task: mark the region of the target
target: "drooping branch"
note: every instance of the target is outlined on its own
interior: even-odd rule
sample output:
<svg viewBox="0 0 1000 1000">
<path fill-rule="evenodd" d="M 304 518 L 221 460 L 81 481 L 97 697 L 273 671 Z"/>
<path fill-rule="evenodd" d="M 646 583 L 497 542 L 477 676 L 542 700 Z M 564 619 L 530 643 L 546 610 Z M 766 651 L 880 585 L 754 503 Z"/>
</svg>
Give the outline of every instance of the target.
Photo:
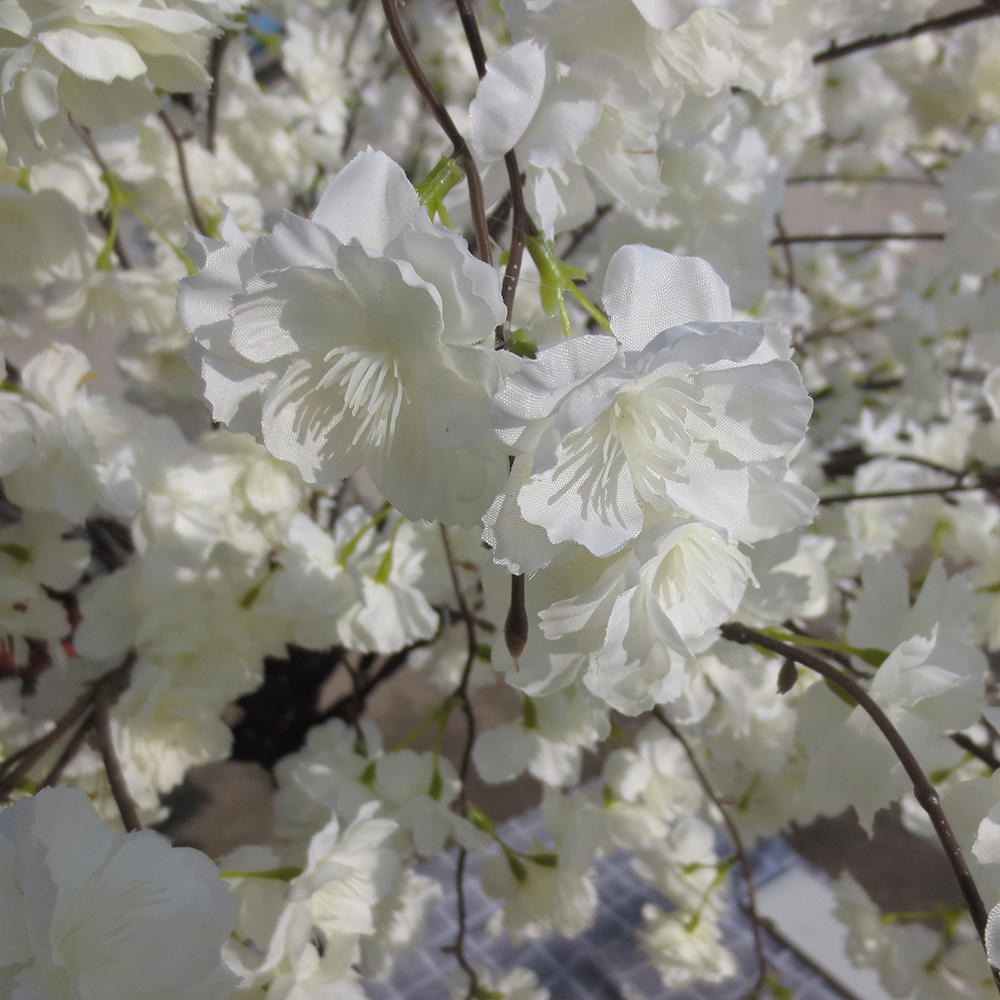
<svg viewBox="0 0 1000 1000">
<path fill-rule="evenodd" d="M 746 909 L 751 922 L 755 954 L 758 966 L 758 976 L 754 985 L 749 992 L 750 996 L 758 994 L 764 985 L 767 973 L 767 961 L 764 951 L 756 900 L 756 894 L 751 867 L 739 830 L 701 765 L 690 743 L 660 706 L 655 706 L 651 713 L 681 745 L 705 793 L 720 812 L 727 830 L 740 866 L 747 893 Z"/>
<path fill-rule="evenodd" d="M 524 200 L 523 183 L 516 155 L 513 149 L 505 153 L 505 165 L 508 173 L 509 193 L 512 209 L 512 232 L 501 292 L 506 311 L 506 324 L 499 325 L 495 332 L 495 349 L 502 350 L 506 347 L 505 328 L 511 321 L 526 239 L 537 235 L 538 231 L 528 211 Z M 516 662 L 527 642 L 528 626 L 525 602 L 525 583 L 523 574 L 511 575 L 511 600 L 505 623 L 504 632 L 507 649 Z M 470 0 L 455 0 L 480 80 L 486 75 L 486 54 L 478 24 Z"/>
<path fill-rule="evenodd" d="M 926 33 L 952 29 L 997 15 L 998 10 L 994 5 L 984 3 L 977 6 L 957 11 L 947 15 L 920 22 L 898 32 L 874 34 L 842 45 L 832 44 L 825 50 L 813 56 L 813 64 L 821 64 L 847 56 L 859 51 L 883 46 L 899 41 L 912 39 Z"/>
<path fill-rule="evenodd" d="M 786 178 L 785 182 L 786 186 L 791 185 L 818 184 L 851 184 L 870 183 L 879 184 L 933 186 L 941 184 L 937 179 L 929 177 L 910 177 L 874 174 L 866 175 L 848 175 L 819 173 L 798 175 Z"/>
<path fill-rule="evenodd" d="M 461 707 L 466 723 L 466 736 L 458 771 L 460 784 L 456 806 L 463 818 L 467 811 L 467 781 L 476 730 L 475 718 L 468 690 L 469 683 L 478 652 L 478 645 L 476 621 L 463 591 L 448 531 L 444 524 L 439 524 L 442 542 L 458 607 L 467 634 L 467 657 L 460 680 L 449 699 Z M 467 924 L 464 884 L 464 876 L 467 852 L 465 846 L 460 846 L 455 878 L 458 924 L 455 940 L 451 950 L 468 979 L 467 1000 L 471 1000 L 477 993 L 479 984 L 478 975 L 465 954 L 464 946 Z"/>
<path fill-rule="evenodd" d="M 852 698 L 868 715 L 883 734 L 912 783 L 914 795 L 929 817 L 950 864 L 980 938 L 985 943 L 987 912 L 956 837 L 941 806 L 939 795 L 902 736 L 882 709 L 862 686 L 848 674 L 817 654 L 776 639 L 735 621 L 720 627 L 723 637 L 736 643 L 761 647 L 815 671 Z"/>
<path fill-rule="evenodd" d="M 979 484 L 957 484 L 953 485 L 918 487 L 890 490 L 835 494 L 819 498 L 819 505 L 830 505 L 862 500 L 871 500 L 888 499 L 935 495 L 945 497 L 949 494 L 957 492 L 967 492 L 989 488 Z"/>
</svg>

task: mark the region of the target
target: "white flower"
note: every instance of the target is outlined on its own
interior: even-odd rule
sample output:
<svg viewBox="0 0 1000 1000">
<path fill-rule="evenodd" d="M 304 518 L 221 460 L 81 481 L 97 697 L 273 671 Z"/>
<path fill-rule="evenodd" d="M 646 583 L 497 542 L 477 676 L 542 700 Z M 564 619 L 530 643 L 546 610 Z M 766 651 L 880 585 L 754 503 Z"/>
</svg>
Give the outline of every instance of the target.
<svg viewBox="0 0 1000 1000">
<path fill-rule="evenodd" d="M 879 642 L 897 643 L 875 673 L 867 689 L 898 730 L 927 773 L 954 767 L 962 758 L 947 734 L 973 725 L 980 713 L 987 669 L 984 655 L 965 636 L 963 626 L 976 601 L 966 580 L 959 575 L 949 580 L 941 563 L 932 565 L 915 606 L 909 606 L 907 573 L 897 558 L 866 559 L 862 576 L 863 584 L 846 637 L 856 648 L 877 650 Z M 830 812 L 853 804 L 863 825 L 869 828 L 876 810 L 901 796 L 912 786 L 893 751 L 862 707 L 850 708 L 823 685 L 813 685 L 799 704 L 799 737 L 809 754 L 808 790 L 815 806 Z"/>
<path fill-rule="evenodd" d="M 345 512 L 338 520 L 333 538 L 302 512 L 293 518 L 278 557 L 281 568 L 276 577 L 276 599 L 295 623 L 295 641 L 310 649 L 324 649 L 336 644 L 367 652 L 394 653 L 416 641 L 430 639 L 437 633 L 441 621 L 422 591 L 424 553 L 416 527 L 402 518 L 372 518 L 360 504 Z M 380 534 L 373 530 L 376 523 L 390 525 Z"/>
<path fill-rule="evenodd" d="M 0 446 L 0 461 L 7 497 L 24 508 L 54 511 L 78 523 L 98 509 L 120 516 L 130 516 L 138 507 L 143 481 L 150 473 L 142 462 L 158 423 L 151 421 L 137 434 L 120 401 L 89 394 L 84 384 L 94 375 L 86 355 L 69 345 L 55 343 L 34 357 L 23 367 L 20 394 L 0 393 L 0 418 L 4 425 L 1 437 L 12 436 Z"/>
<path fill-rule="evenodd" d="M 783 476 L 789 452 L 801 441 L 812 408 L 796 368 L 788 359 L 788 337 L 775 343 L 765 324 L 732 322 L 727 288 L 703 260 L 678 258 L 643 246 L 628 246 L 614 254 L 605 281 L 604 299 L 615 336 L 579 336 L 545 348 L 504 380 L 493 404 L 499 435 L 521 455 L 511 475 L 507 495 L 496 502 L 488 514 L 486 540 L 494 545 L 497 562 L 530 572 L 545 564 L 552 551 L 500 521 L 505 508 L 517 507 L 524 521 L 542 527 L 551 546 L 574 540 L 601 557 L 620 550 L 641 531 L 645 507 L 666 512 L 681 510 L 726 533 L 735 530 L 748 514 L 752 472 L 762 466 Z"/>
<path fill-rule="evenodd" d="M 496 272 L 470 255 L 464 243 L 447 229 L 430 223 L 402 169 L 382 153 L 360 153 L 330 184 L 309 222 L 289 213 L 251 249 L 231 220 L 224 225 L 228 245 L 202 240 L 205 267 L 200 275 L 181 281 L 178 309 L 195 339 L 189 356 L 201 375 L 216 419 L 260 436 L 271 453 L 298 466 L 307 482 L 333 483 L 365 465 L 382 494 L 408 518 L 474 524 L 500 486 L 506 467 L 503 449 L 490 435 L 490 398 L 500 362 L 491 350 L 494 327 L 505 318 Z"/>
<path fill-rule="evenodd" d="M 723 945 L 721 931 L 717 923 L 704 915 L 694 919 L 682 911 L 665 912 L 654 904 L 646 903 L 642 911 L 647 926 L 640 936 L 642 949 L 657 968 L 664 984 L 669 989 L 680 989 L 696 981 L 719 982 L 736 974 L 740 969 L 734 955 Z"/>
<path fill-rule="evenodd" d="M 0 15 L 4 38 L 0 54 L 0 132 L 7 141 L 9 161 L 24 166 L 42 161 L 69 128 L 69 115 L 81 126 L 109 126 L 159 110 L 155 87 L 172 94 L 206 90 L 211 80 L 203 65 L 215 24 L 180 4 L 145 0 L 124 0 L 111 4 L 97 0 L 7 0 Z"/>
<path fill-rule="evenodd" d="M 81 216 L 74 205 L 58 191 L 46 190 L 30 193 L 12 184 L 0 184 L 0 289 L 4 294 L 36 292 L 57 280 L 78 281 L 87 276 L 91 269 L 87 256 L 90 251 L 96 259 L 97 250 L 90 246 Z"/>
<path fill-rule="evenodd" d="M 58 786 L 20 800 L 0 814 L 0 892 L 5 903 L 0 945 L 0 986 L 7 997 L 42 997 L 52 1000 L 225 1000 L 234 981 L 221 962 L 221 950 L 235 922 L 235 905 L 209 858 L 190 848 L 175 848 L 152 830 L 113 836 L 81 790 Z"/>
<path fill-rule="evenodd" d="M 373 907 L 390 892 L 400 869 L 397 855 L 385 845 L 397 826 L 392 820 L 375 817 L 376 802 L 363 806 L 354 822 L 343 828 L 335 815 L 310 841 L 305 869 L 287 884 L 274 877 L 253 877 L 254 872 L 271 872 L 282 867 L 280 858 L 270 849 L 257 846 L 239 848 L 221 861 L 222 870 L 230 872 L 239 906 L 235 932 L 226 949 L 226 962 L 240 975 L 242 988 L 269 985 L 275 996 L 305 997 L 312 996 L 363 997 L 354 968 L 361 937 L 375 933 Z"/>
<path fill-rule="evenodd" d="M 593 921 L 597 903 L 592 866 L 597 851 L 599 834 L 599 810 L 580 796 L 564 796 L 558 791 L 546 788 L 543 800 L 543 814 L 556 845 L 555 853 L 534 841 L 528 856 L 519 857 L 505 853 L 489 855 L 483 859 L 481 877 L 483 891 L 488 897 L 503 900 L 504 907 L 490 919 L 489 929 L 496 934 L 502 926 L 516 945 L 528 938 L 542 937 L 554 930 L 566 936 L 576 936 L 588 928 Z"/>
<path fill-rule="evenodd" d="M 529 620 L 540 626 L 529 630 L 528 642 L 516 666 L 499 642 L 493 646 L 493 667 L 505 671 L 507 682 L 533 695 L 547 694 L 572 682 L 578 674 L 591 692 L 625 714 L 635 714 L 678 697 L 684 685 L 684 661 L 713 641 L 713 630 L 729 618 L 740 604 L 746 584 L 752 580 L 749 561 L 734 543 L 712 529 L 689 519 L 654 516 L 636 541 L 618 556 L 599 560 L 586 553 L 570 562 L 554 563 L 533 577 L 527 592 Z"/>
<path fill-rule="evenodd" d="M 137 654 L 129 685 L 111 711 L 113 736 L 131 792 L 141 808 L 156 810 L 159 794 L 179 783 L 190 766 L 227 756 L 233 735 L 219 717 L 226 704 L 257 688 L 263 679 L 263 658 L 283 655 L 290 628 L 286 617 L 273 604 L 270 583 L 272 576 L 266 565 L 248 566 L 243 559 L 226 559 L 227 548 L 220 545 L 213 560 L 197 569 L 178 565 L 162 555 L 135 558 L 123 569 L 90 582 L 79 595 L 82 620 L 74 636 L 75 648 L 86 661 L 75 672 L 104 670 L 122 660 L 130 648 Z M 74 672 L 60 679 L 65 686 L 74 680 Z"/>
</svg>

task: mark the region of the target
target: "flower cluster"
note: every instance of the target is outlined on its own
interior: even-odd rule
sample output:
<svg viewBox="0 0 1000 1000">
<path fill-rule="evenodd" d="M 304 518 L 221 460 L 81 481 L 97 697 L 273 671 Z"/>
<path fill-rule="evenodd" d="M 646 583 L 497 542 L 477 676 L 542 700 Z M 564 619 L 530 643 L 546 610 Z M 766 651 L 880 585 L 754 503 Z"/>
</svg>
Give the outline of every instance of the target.
<svg viewBox="0 0 1000 1000">
<path fill-rule="evenodd" d="M 773 969 L 741 969 L 722 932 L 734 867 L 754 839 L 852 808 L 866 829 L 890 806 L 914 833 L 945 842 L 974 919 L 947 912 L 944 932 L 876 912 L 864 889 L 845 879 L 834 886 L 853 961 L 876 970 L 893 995 L 987 996 L 1000 958 L 1000 893 L 1000 710 L 987 656 L 1000 648 L 1000 215 L 1000 24 L 987 7 L 938 20 L 928 0 L 870 5 L 834 0 L 512 0 L 490 5 L 300 0 L 0 0 L 0 501 L 0 990 L 18 1000 L 364 1000 L 366 982 L 391 977 L 446 894 L 417 864 L 453 850 L 460 898 L 474 876 L 494 905 L 486 930 L 514 941 L 583 933 L 598 920 L 597 860 L 627 850 L 635 876 L 663 898 L 644 907 L 637 942 L 667 989 L 748 976 L 780 995 Z M 270 843 L 177 848 L 143 827 L 163 821 L 191 769 L 235 758 L 265 766 L 274 778 L 276 836 Z M 479 965 L 463 905 L 444 963 L 454 997 L 547 1000 L 550 984 L 532 970 Z M 486 785 L 534 784 L 547 838 L 509 843 Z M 849 218 L 866 222 L 821 232 L 809 220 Z"/>
</svg>

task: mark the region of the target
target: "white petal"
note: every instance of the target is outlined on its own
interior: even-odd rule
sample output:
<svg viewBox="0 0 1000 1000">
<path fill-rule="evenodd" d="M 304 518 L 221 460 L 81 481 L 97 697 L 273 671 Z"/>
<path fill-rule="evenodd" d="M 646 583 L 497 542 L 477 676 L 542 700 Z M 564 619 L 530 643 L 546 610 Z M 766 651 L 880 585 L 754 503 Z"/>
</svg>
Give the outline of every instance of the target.
<svg viewBox="0 0 1000 1000">
<path fill-rule="evenodd" d="M 488 60 L 486 74 L 480 82 L 477 94 L 470 107 L 470 142 L 475 156 L 485 161 L 498 159 L 511 150 L 527 129 L 541 102 L 546 82 L 546 58 L 544 49 L 535 41 L 530 39 L 514 45 Z"/>
<path fill-rule="evenodd" d="M 650 25 L 661 30 L 673 30 L 686 22 L 696 11 L 706 8 L 728 9 L 735 4 L 738 0 L 631 0 Z"/>
<path fill-rule="evenodd" d="M 381 252 L 421 208 L 416 191 L 399 165 L 383 153 L 370 148 L 356 155 L 332 180 L 323 194 L 313 214 L 313 221 L 328 229 L 344 244 L 356 238 L 364 247 Z"/>
<path fill-rule="evenodd" d="M 117 78 L 134 79 L 146 72 L 146 65 L 133 45 L 122 39 L 106 33 L 93 35 L 74 28 L 64 27 L 41 33 L 37 39 L 49 53 L 83 79 L 96 80 L 108 83 Z"/>
<path fill-rule="evenodd" d="M 603 300 L 613 330 L 627 350 L 642 350 L 654 336 L 665 330 L 694 321 L 726 322 L 733 317 L 728 287 L 706 261 L 696 257 L 681 257 L 636 243 L 620 248 L 612 257 L 605 278 Z"/>
</svg>

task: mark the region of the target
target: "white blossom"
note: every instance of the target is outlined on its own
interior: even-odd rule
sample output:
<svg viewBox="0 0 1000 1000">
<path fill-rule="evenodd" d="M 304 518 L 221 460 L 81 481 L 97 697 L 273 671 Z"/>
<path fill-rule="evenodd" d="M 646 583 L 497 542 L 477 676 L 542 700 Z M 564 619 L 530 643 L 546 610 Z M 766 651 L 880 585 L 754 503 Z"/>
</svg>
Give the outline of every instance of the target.
<svg viewBox="0 0 1000 1000">
<path fill-rule="evenodd" d="M 379 489 L 405 516 L 471 524 L 482 514 L 503 474 L 503 450 L 489 438 L 489 396 L 499 372 L 491 347 L 494 327 L 505 317 L 496 273 L 469 253 L 454 234 L 430 222 L 404 172 L 385 155 L 372 151 L 360 154 L 330 183 L 310 222 L 289 214 L 252 248 L 231 221 L 225 224 L 226 245 L 202 240 L 203 272 L 181 283 L 179 312 L 195 338 L 191 355 L 217 419 L 260 436 L 271 453 L 298 466 L 307 482 L 333 483 L 365 465 Z"/>
<path fill-rule="evenodd" d="M 209 858 L 192 848 L 175 848 L 152 830 L 113 836 L 80 790 L 59 786 L 20 800 L 0 814 L 1 877 L 5 902 L 0 981 L 9 997 L 43 996 L 55 1000 L 156 1000 L 167 995 L 182 1000 L 225 1000 L 234 981 L 221 961 L 221 949 L 234 925 L 235 905 Z"/>
</svg>

